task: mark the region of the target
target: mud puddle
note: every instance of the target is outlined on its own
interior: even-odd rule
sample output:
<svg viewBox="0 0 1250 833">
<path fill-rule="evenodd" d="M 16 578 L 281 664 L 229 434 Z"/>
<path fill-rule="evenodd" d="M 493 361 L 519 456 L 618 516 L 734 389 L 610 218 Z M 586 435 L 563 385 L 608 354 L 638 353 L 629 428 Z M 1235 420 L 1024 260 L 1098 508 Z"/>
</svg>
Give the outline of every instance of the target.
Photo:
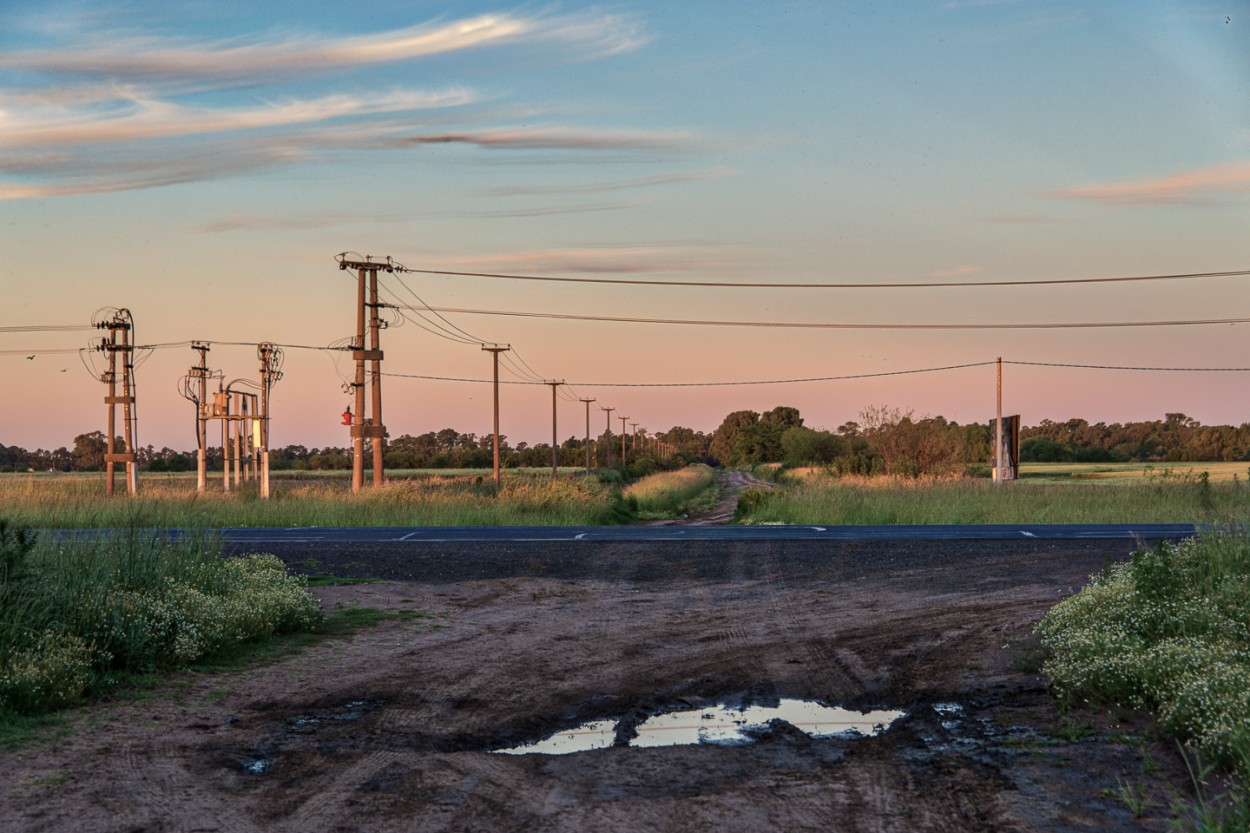
<svg viewBox="0 0 1250 833">
<path fill-rule="evenodd" d="M 627 720 L 597 720 L 530 742 L 492 751 L 502 754 L 536 754 L 563 755 L 617 746 L 643 748 L 704 744 L 731 745 L 750 744 L 783 724 L 814 738 L 874 736 L 906 713 L 900 710 L 854 711 L 825 705 L 814 701 L 783 699 L 775 706 L 756 705 L 741 707 L 720 704 L 710 707 L 657 713 L 635 724 Z"/>
</svg>

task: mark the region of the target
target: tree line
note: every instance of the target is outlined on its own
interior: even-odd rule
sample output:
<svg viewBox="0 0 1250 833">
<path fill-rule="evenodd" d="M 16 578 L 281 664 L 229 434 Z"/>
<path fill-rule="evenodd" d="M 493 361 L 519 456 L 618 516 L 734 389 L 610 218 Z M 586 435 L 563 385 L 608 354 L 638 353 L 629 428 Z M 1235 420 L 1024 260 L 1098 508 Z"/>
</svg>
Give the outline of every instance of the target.
<svg viewBox="0 0 1250 833">
<path fill-rule="evenodd" d="M 825 466 L 841 474 L 881 474 L 902 475 L 980 473 L 990 464 L 992 423 L 957 424 L 940 416 L 917 416 L 910 410 L 887 406 L 865 407 L 858 419 L 829 430 L 808 427 L 798 409 L 782 405 L 767 411 L 738 410 L 727 414 L 717 429 L 707 433 L 679 425 L 662 432 L 624 437 L 626 456 L 640 460 L 656 454 L 654 439 L 664 443 L 666 452 L 729 467 L 775 462 L 791 466 Z M 1162 420 L 1110 424 L 1076 419 L 1059 422 L 1048 420 L 1021 429 L 1022 462 L 1185 462 L 1250 460 L 1250 424 L 1206 426 L 1182 413 L 1168 413 Z M 384 463 L 391 468 L 487 468 L 493 464 L 493 437 L 447 429 L 385 439 Z M 107 435 L 96 431 L 76 436 L 72 448 L 30 450 L 0 444 L 0 471 L 90 471 L 103 469 Z M 334 470 L 351 468 L 351 448 L 290 445 L 269 451 L 272 470 Z M 196 452 L 148 446 L 135 449 L 138 462 L 147 471 L 186 471 L 195 469 Z M 510 443 L 500 436 L 501 464 L 507 467 L 543 467 L 552 464 L 551 444 Z M 622 436 L 606 432 L 592 439 L 595 467 L 601 467 L 620 459 Z M 584 466 L 586 447 L 584 439 L 571 436 L 556 450 L 560 466 Z M 221 467 L 221 449 L 209 448 L 208 467 Z"/>
</svg>

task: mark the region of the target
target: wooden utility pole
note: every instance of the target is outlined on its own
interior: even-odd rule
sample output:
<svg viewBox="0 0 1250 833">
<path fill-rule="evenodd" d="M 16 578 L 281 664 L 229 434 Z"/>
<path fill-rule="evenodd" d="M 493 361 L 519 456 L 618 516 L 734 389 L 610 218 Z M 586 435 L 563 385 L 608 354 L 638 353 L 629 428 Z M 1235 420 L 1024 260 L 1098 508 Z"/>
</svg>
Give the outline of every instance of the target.
<svg viewBox="0 0 1250 833">
<path fill-rule="evenodd" d="M 375 262 L 368 258 L 362 261 L 339 260 L 340 270 L 353 269 L 357 270 L 357 324 L 352 353 L 356 365 L 353 385 L 356 407 L 351 428 L 353 444 L 353 473 L 352 490 L 357 493 L 363 488 L 364 452 L 364 437 L 372 438 L 373 474 L 374 487 L 384 484 L 383 460 L 385 429 L 382 419 L 381 376 L 380 363 L 384 356 L 380 346 L 381 321 L 378 311 L 381 306 L 378 301 L 377 274 L 380 270 L 394 272 L 389 257 L 386 262 Z M 372 386 L 372 410 L 371 425 L 365 426 L 365 361 L 370 363 L 370 382 Z M 368 317 L 369 337 L 369 349 L 365 348 L 366 328 L 366 309 L 371 310 Z"/>
<path fill-rule="evenodd" d="M 497 489 L 501 483 L 500 460 L 499 407 L 499 353 L 510 351 L 510 346 L 493 345 L 489 346 L 483 345 L 481 350 L 493 353 L 493 482 Z"/>
<path fill-rule="evenodd" d="M 135 426 L 133 373 L 134 369 L 133 354 L 134 346 L 131 340 L 134 319 L 128 309 L 118 309 L 111 320 L 96 324 L 97 328 L 109 330 L 109 334 L 96 349 L 108 354 L 108 370 L 101 374 L 101 380 L 109 386 L 105 400 L 108 410 L 105 462 L 106 468 L 106 494 L 114 495 L 115 464 L 122 461 L 126 466 L 127 493 L 134 496 L 138 490 L 138 474 L 135 450 L 136 434 Z M 116 407 L 119 403 L 123 406 L 123 425 L 125 452 L 120 452 L 115 448 L 116 428 Z M 121 396 L 117 392 L 117 356 L 121 353 Z"/>
<path fill-rule="evenodd" d="M 557 440 L 557 390 L 559 386 L 565 384 L 563 380 L 557 381 L 553 380 L 544 382 L 552 388 L 552 477 L 554 481 L 558 476 L 558 458 L 559 448 Z"/>
<path fill-rule="evenodd" d="M 260 440 L 259 444 L 260 466 L 260 495 L 264 500 L 270 497 L 269 478 L 270 418 L 271 389 L 273 385 L 282 378 L 281 366 L 283 359 L 282 350 L 271 343 L 259 343 L 257 348 L 260 364 L 261 388 L 260 397 Z"/>
<path fill-rule="evenodd" d="M 605 468 L 612 468 L 612 445 L 610 425 L 611 419 L 611 415 L 615 408 L 609 408 L 601 407 L 601 410 L 606 411 L 605 452 Z"/>
<path fill-rule="evenodd" d="M 586 472 L 588 475 L 591 470 L 591 444 L 589 430 L 590 432 L 590 404 L 596 401 L 595 399 L 580 399 L 580 401 L 586 405 L 586 427 L 585 442 Z"/>
<path fill-rule="evenodd" d="M 625 425 L 629 417 L 625 416 L 616 417 L 621 420 L 622 424 L 621 447 L 622 452 L 621 456 L 622 460 L 622 465 L 627 465 L 626 438 L 626 429 Z"/>
<path fill-rule="evenodd" d="M 198 451 L 197 452 L 197 492 L 204 493 L 207 487 L 206 449 L 207 439 L 206 435 L 207 423 L 207 383 L 209 375 L 206 358 L 210 345 L 193 341 L 192 348 L 199 352 L 200 358 L 198 366 L 192 367 L 189 373 L 189 380 L 195 380 L 198 384 L 196 390 L 191 390 L 188 385 L 188 392 L 195 394 Z"/>
<path fill-rule="evenodd" d="M 993 482 L 1000 485 L 1004 480 L 1002 453 L 1003 449 L 1002 402 L 1002 359 L 998 356 L 996 366 L 997 370 L 996 401 L 996 415 L 993 459 L 994 463 L 993 472 Z"/>
</svg>

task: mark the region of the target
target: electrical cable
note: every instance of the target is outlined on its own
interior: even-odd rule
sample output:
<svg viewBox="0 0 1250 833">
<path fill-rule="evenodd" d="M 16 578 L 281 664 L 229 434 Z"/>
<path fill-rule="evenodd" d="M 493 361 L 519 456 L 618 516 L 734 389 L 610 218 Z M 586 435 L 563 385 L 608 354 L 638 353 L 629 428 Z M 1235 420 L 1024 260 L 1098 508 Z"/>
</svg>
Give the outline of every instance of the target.
<svg viewBox="0 0 1250 833">
<path fill-rule="evenodd" d="M 77 325 L 67 324 L 65 325 L 26 325 L 0 326 L 0 334 L 19 333 L 54 332 L 66 332 L 83 331 L 97 329 L 92 325 Z"/>
<path fill-rule="evenodd" d="M 752 282 L 657 280 L 606 278 L 563 277 L 423 269 L 411 269 L 395 263 L 396 271 L 412 273 L 511 280 L 615 285 L 716 288 L 809 289 L 875 289 L 1040 286 L 1179 280 L 1245 276 L 1250 275 L 1250 270 L 1162 275 L 1091 278 L 1039 279 L 1016 281 L 999 280 L 979 281 L 892 282 L 881 283 L 859 282 L 774 283 Z"/>
<path fill-rule="evenodd" d="M 800 329 L 891 330 L 996 330 L 1126 328 L 1178 326 L 1230 325 L 1250 323 L 1250 318 L 1116 322 L 980 323 L 976 324 L 878 323 L 774 322 L 601 316 L 570 314 L 441 307 L 432 309 L 438 312 L 558 320 L 592 321 L 596 322 L 762 328 Z"/>
<path fill-rule="evenodd" d="M 1250 367 L 1160 367 L 1138 366 L 1106 365 L 1068 363 L 1050 362 L 1013 361 L 1003 360 L 1003 365 L 1009 365 L 1086 369 L 1136 371 L 1167 372 L 1250 372 Z"/>
</svg>

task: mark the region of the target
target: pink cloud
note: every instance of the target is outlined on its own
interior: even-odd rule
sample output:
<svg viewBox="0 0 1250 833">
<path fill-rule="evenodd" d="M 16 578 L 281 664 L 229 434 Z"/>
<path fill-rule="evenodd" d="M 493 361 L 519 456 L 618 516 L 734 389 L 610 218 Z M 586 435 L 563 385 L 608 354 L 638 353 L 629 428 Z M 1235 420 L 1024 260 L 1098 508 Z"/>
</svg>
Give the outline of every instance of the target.
<svg viewBox="0 0 1250 833">
<path fill-rule="evenodd" d="M 1138 205 L 1196 203 L 1205 201 L 1215 194 L 1250 191 L 1250 161 L 1202 167 L 1157 178 L 1086 184 L 1046 192 L 1046 196 L 1051 198 L 1088 200 L 1119 205 Z"/>
</svg>

